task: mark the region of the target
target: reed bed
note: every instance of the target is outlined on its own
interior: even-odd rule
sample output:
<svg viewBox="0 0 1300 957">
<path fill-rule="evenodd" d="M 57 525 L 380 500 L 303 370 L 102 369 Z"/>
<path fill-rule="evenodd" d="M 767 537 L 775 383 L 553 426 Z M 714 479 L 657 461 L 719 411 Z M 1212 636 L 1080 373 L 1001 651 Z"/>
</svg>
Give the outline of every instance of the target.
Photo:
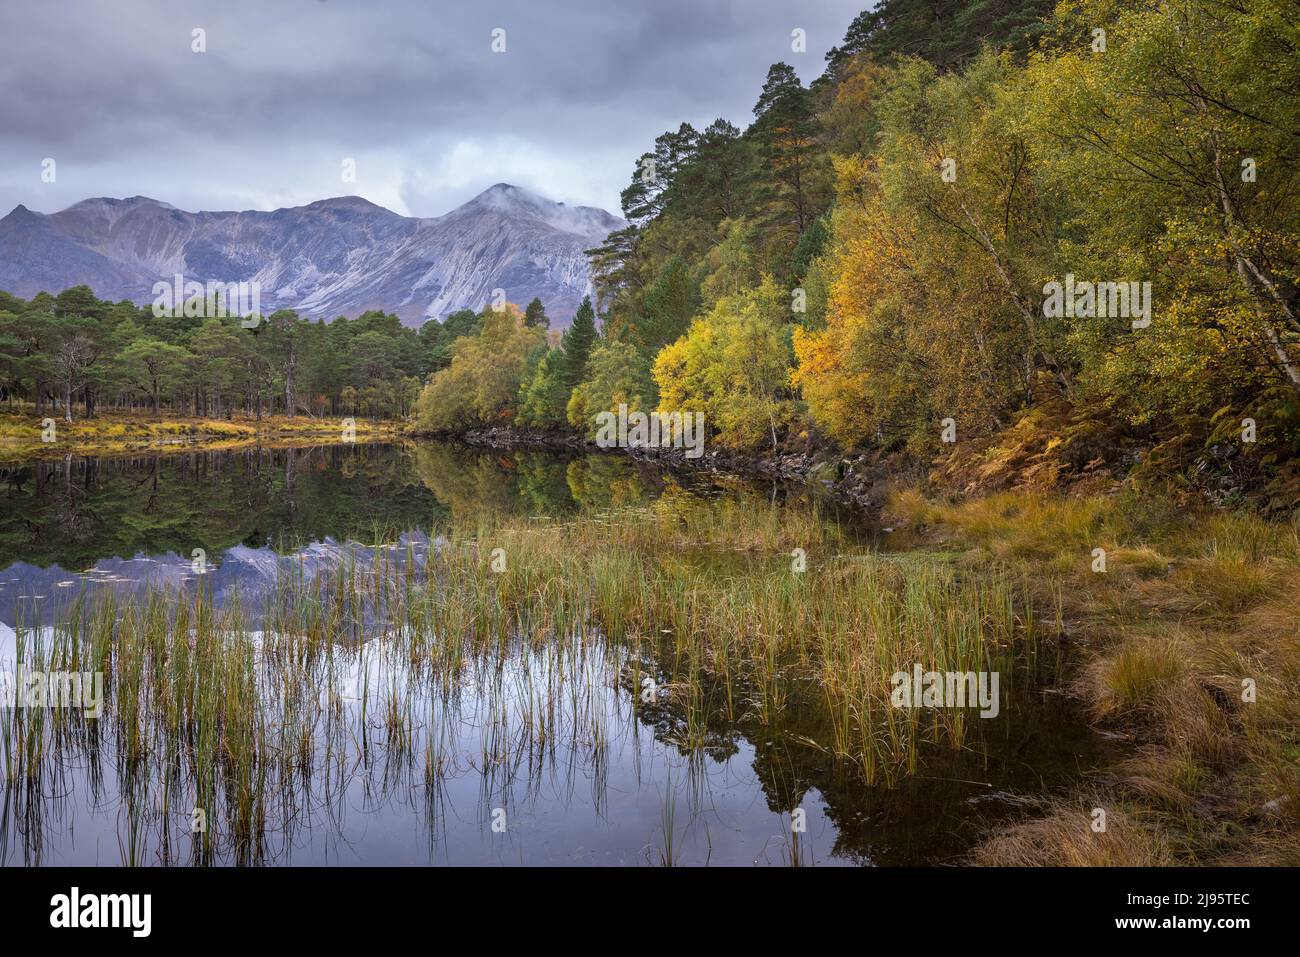
<svg viewBox="0 0 1300 957">
<path fill-rule="evenodd" d="M 365 793 L 418 792 L 432 828 L 438 826 L 441 781 L 467 764 L 482 777 L 483 813 L 559 770 L 572 776 L 576 754 L 599 788 L 610 742 L 623 725 L 663 717 L 669 739 L 685 754 L 703 754 L 718 723 L 811 726 L 816 745 L 868 783 L 890 783 L 916 770 L 921 747 L 970 747 L 973 711 L 890 707 L 891 675 L 919 663 L 926 671 L 999 671 L 1005 710 L 1014 706 L 1013 683 L 1032 684 L 1038 638 L 1025 584 L 997 562 L 973 566 L 937 557 L 901 559 L 860 546 L 820 511 L 667 496 L 652 506 L 555 520 L 476 521 L 472 527 L 440 529 L 427 545 L 351 547 L 325 574 L 286 569 L 261 603 L 216 602 L 207 590 L 82 595 L 50 621 L 18 627 L 17 660 L 32 670 L 102 672 L 107 702 L 99 721 L 74 710 L 0 709 L 4 803 L 0 842 L 21 834 L 25 860 L 40 861 L 42 816 L 52 811 L 60 777 L 74 767 L 97 801 L 118 798 L 121 862 L 259 863 L 293 846 L 299 830 L 347 813 L 344 797 L 360 784 Z M 662 862 L 674 860 L 669 820 Z M 807 557 L 802 571 L 791 560 L 796 547 Z"/>
</svg>

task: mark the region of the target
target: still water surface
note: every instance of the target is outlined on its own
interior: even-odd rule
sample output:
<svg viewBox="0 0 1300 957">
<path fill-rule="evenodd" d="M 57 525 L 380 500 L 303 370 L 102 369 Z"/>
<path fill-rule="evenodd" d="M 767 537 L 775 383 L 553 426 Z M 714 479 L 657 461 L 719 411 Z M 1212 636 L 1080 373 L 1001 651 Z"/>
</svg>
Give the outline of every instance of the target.
<svg viewBox="0 0 1300 957">
<path fill-rule="evenodd" d="M 10 754 L 0 754 L 0 863 L 7 865 L 210 863 L 297 864 L 540 864 L 888 865 L 957 861 L 973 842 L 1102 761 L 1094 739 L 1058 695 L 1032 688 L 961 750 L 927 748 L 914 775 L 868 787 L 854 768 L 841 767 L 815 739 L 823 725 L 803 707 L 768 723 L 745 714 L 710 719 L 704 746 L 684 746 L 674 706 L 637 707 L 626 652 L 613 642 L 559 643 L 553 650 L 525 645 L 464 670 L 453 683 L 413 673 L 392 647 L 366 636 L 372 624 L 362 616 L 356 644 L 330 660 L 322 681 L 341 704 L 308 776 L 267 780 L 255 840 L 219 841 L 203 855 L 195 851 L 186 787 L 129 767 L 115 747 L 63 747 L 36 784 L 10 779 Z M 695 496 L 703 503 L 776 501 L 786 508 L 806 508 L 809 492 L 677 476 L 617 455 L 502 454 L 443 444 L 423 443 L 62 460 L 0 468 L 0 670 L 12 669 L 19 634 L 32 635 L 78 596 L 210 593 L 216 607 L 238 606 L 254 635 L 262 626 L 258 611 L 287 573 L 307 582 L 348 567 L 419 568 L 440 546 L 439 529 L 492 516 L 560 516 L 644 505 L 666 494 Z M 398 746 L 379 713 L 384 697 L 399 694 L 418 718 Z M 879 540 L 865 521 L 822 507 L 865 543 Z M 549 689 L 552 705 L 541 731 L 533 700 L 539 688 Z M 795 834 L 790 821 L 800 810 L 806 829 Z"/>
</svg>

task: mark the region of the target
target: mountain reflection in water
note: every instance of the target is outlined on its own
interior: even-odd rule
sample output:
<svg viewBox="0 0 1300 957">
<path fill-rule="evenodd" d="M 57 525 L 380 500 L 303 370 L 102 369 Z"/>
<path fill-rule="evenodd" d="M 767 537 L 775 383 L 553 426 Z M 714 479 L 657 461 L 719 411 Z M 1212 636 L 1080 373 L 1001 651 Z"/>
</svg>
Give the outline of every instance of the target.
<svg viewBox="0 0 1300 957">
<path fill-rule="evenodd" d="M 302 672 L 322 695 L 318 716 L 303 720 L 305 758 L 292 776 L 263 768 L 258 828 L 224 836 L 200 853 L 191 835 L 192 782 L 169 765 L 154 767 L 124 759 L 120 741 L 71 737 L 58 743 L 57 766 L 33 783 L 7 774 L 0 809 L 0 861 L 6 864 L 233 863 L 327 863 L 912 864 L 953 860 L 992 827 L 1101 760 L 1094 740 L 1058 695 L 1028 694 L 963 749 L 925 748 L 917 774 L 871 787 L 818 743 L 826 724 L 813 700 L 761 722 L 753 711 L 713 712 L 688 746 L 682 731 L 687 718 L 671 696 L 645 707 L 628 675 L 645 667 L 620 642 L 597 635 L 542 645 L 518 640 L 441 673 L 411 664 L 395 643 L 374 637 L 383 607 L 362 609 L 355 641 Z M 341 569 L 398 576 L 422 567 L 442 545 L 441 530 L 492 518 L 602 514 L 672 496 L 805 507 L 810 492 L 680 476 L 616 455 L 485 452 L 447 444 L 418 443 L 65 460 L 0 468 L 0 670 L 13 667 L 19 633 L 39 639 L 49 621 L 78 600 L 205 593 L 215 609 L 237 607 L 260 669 L 279 649 L 262 614 L 284 580 L 325 588 Z M 819 504 L 858 541 L 872 541 L 869 525 Z M 802 809 L 807 828 L 792 832 L 791 813 Z M 404 718 L 380 717 L 399 702 Z"/>
</svg>

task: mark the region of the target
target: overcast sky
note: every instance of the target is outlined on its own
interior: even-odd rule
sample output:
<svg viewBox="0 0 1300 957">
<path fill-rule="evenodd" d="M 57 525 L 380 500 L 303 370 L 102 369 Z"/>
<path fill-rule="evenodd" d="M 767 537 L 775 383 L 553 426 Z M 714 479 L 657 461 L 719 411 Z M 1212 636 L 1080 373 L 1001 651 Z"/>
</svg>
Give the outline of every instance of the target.
<svg viewBox="0 0 1300 957">
<path fill-rule="evenodd" d="M 618 195 L 656 135 L 687 120 L 700 128 L 719 116 L 747 125 L 769 64 L 784 59 L 810 82 L 865 0 L 274 0 L 2 0 L 0 32 L 7 40 L 0 62 L 0 216 L 19 204 L 53 213 L 86 197 L 147 195 L 188 210 L 269 209 L 354 193 L 406 215 L 439 216 L 497 181 L 509 182 L 572 204 L 597 205 L 618 213 Z M 791 31 L 806 30 L 807 53 L 791 52 Z M 192 52 L 194 29 L 206 30 L 206 53 Z M 355 160 L 356 182 L 342 181 L 343 160 Z M 505 53 L 493 53 L 493 30 L 505 30 Z M 55 160 L 53 184 L 41 181 L 44 159 Z"/>
</svg>

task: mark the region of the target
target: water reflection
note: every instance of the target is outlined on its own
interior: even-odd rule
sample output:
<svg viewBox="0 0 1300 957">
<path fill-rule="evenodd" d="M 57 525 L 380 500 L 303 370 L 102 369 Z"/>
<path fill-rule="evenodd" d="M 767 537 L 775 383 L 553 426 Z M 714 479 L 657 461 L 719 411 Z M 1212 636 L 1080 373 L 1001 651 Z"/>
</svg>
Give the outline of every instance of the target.
<svg viewBox="0 0 1300 957">
<path fill-rule="evenodd" d="M 105 458 L 76 458 L 0 468 L 0 622 L 13 628 L 23 611 L 65 597 L 82 585 L 128 591 L 150 585 L 196 586 L 194 549 L 201 549 L 208 582 L 219 602 L 234 592 L 253 599 L 287 564 L 284 555 L 311 568 L 339 561 L 345 544 L 359 542 L 422 549 L 429 529 L 490 514 L 546 515 L 646 501 L 663 490 L 664 476 L 617 456 L 562 456 L 532 452 L 507 455 L 444 445 L 355 445 Z"/>
<path fill-rule="evenodd" d="M 0 816 L 0 861 L 6 864 L 309 863 L 899 864 L 950 860 L 1046 786 L 1063 783 L 1100 759 L 1092 739 L 1057 698 L 1029 688 L 964 749 L 925 748 L 917 773 L 888 786 L 865 786 L 860 772 L 831 757 L 829 720 L 813 695 L 761 720 L 754 710 L 725 708 L 707 687 L 693 704 L 668 694 L 646 702 L 638 675 L 662 673 L 656 655 L 596 632 L 534 635 L 519 621 L 500 639 L 424 645 L 394 620 L 385 585 L 366 593 L 374 598 L 340 608 L 343 581 L 416 581 L 412 595 L 433 601 L 426 566 L 445 544 L 442 532 L 499 516 L 595 514 L 675 496 L 743 502 L 803 493 L 735 487 L 666 474 L 618 456 L 507 455 L 423 443 L 62 462 L 9 469 L 0 505 L 0 669 L 60 646 L 46 626 L 59 608 L 107 597 L 118 616 L 134 596 L 173 595 L 167 609 L 130 619 L 130 635 L 108 654 L 116 700 L 107 722 L 91 723 L 51 714 L 39 765 L 23 750 L 40 716 L 1 709 L 5 778 Z M 216 641 L 240 667 L 220 673 L 164 665 L 187 652 L 174 635 L 190 635 L 193 648 Z M 287 579 L 313 604 L 304 619 L 276 613 L 275 590 Z M 327 615 L 351 616 L 354 641 L 318 642 L 312 629 Z M 178 621 L 199 591 L 231 619 Z M 258 703 L 246 712 L 220 710 L 234 697 Z M 171 637 L 162 645 L 140 636 L 161 626 Z M 196 575 L 191 552 L 205 549 L 205 573 Z M 135 700 L 179 704 L 135 712 Z M 805 828 L 792 830 L 792 814 L 802 811 Z"/>
</svg>

